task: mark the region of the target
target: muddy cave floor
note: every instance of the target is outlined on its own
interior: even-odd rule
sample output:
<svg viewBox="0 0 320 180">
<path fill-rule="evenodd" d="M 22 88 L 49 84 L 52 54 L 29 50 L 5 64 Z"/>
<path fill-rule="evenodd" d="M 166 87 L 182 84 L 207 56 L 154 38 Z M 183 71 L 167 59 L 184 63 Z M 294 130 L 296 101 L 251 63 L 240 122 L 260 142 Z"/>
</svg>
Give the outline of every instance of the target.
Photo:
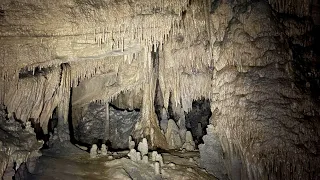
<svg viewBox="0 0 320 180">
<path fill-rule="evenodd" d="M 32 174 L 28 174 L 25 179 L 30 180 L 84 180 L 117 179 L 121 180 L 130 179 L 142 180 L 147 179 L 175 179 L 180 180 L 195 179 L 199 180 L 204 179 L 216 179 L 215 177 L 205 172 L 203 169 L 199 168 L 199 157 L 200 159 L 199 151 L 188 152 L 174 151 L 169 151 L 161 153 L 165 164 L 161 168 L 161 175 L 156 175 L 153 164 L 154 164 L 151 160 L 151 152 L 149 152 L 149 163 L 139 162 L 134 162 L 129 159 L 127 155 L 129 151 L 108 152 L 107 156 L 100 155 L 96 158 L 90 158 L 89 153 L 80 149 L 69 142 L 65 141 L 52 147 L 52 148 L 42 150 L 42 155 L 38 160 L 35 170 Z"/>
</svg>

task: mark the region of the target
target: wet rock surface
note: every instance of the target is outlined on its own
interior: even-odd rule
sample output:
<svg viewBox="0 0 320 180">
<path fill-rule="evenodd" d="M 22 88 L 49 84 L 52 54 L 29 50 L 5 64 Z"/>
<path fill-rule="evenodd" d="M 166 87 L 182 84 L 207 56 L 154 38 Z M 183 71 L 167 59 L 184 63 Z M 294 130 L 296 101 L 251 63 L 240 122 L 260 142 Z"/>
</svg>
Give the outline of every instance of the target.
<svg viewBox="0 0 320 180">
<path fill-rule="evenodd" d="M 82 143 L 92 144 L 97 143 L 100 141 L 105 141 L 109 140 L 112 148 L 117 149 L 124 149 L 128 148 L 128 139 L 132 132 L 134 127 L 140 116 L 140 112 L 133 110 L 131 111 L 116 109 L 110 105 L 109 112 L 109 126 L 106 126 L 107 119 L 106 118 L 106 106 L 101 104 L 95 103 L 91 103 L 85 111 L 81 119 L 77 123 L 74 129 L 75 133 L 75 138 Z"/>
<path fill-rule="evenodd" d="M 75 126 L 74 129 L 75 139 L 80 142 L 90 144 L 97 144 L 99 139 L 104 139 L 105 129 L 106 116 L 105 113 L 105 107 L 106 106 L 95 103 L 91 103 L 87 108 L 87 109 L 83 111 L 83 115 L 79 120 Z"/>
<path fill-rule="evenodd" d="M 124 110 L 117 110 L 111 107 L 110 110 L 110 134 L 109 139 L 111 142 L 112 148 L 120 149 L 124 149 L 128 148 L 128 139 L 134 129 L 135 124 L 137 123 L 140 117 L 140 112 L 134 110 L 130 111 Z"/>
</svg>

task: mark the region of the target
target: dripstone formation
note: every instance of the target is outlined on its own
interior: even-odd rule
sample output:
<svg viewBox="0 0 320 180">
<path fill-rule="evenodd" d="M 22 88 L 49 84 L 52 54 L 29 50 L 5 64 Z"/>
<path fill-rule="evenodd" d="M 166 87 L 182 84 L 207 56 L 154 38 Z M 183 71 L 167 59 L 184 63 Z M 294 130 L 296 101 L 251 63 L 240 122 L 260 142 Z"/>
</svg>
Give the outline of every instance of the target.
<svg viewBox="0 0 320 180">
<path fill-rule="evenodd" d="M 317 0 L 241 0 L 237 1 L 225 0 L 89 0 L 0 0 L 0 103 L 4 115 L 0 123 L 0 143 L 0 177 L 7 176 L 15 161 L 18 166 L 32 157 L 26 154 L 36 152 L 39 148 L 29 122 L 44 135 L 56 134 L 60 142 L 83 143 L 93 147 L 91 156 L 96 158 L 96 152 L 101 143 L 115 149 L 130 149 L 130 157 L 139 160 L 144 158 L 150 150 L 160 149 L 187 150 L 192 153 L 199 147 L 201 168 L 217 177 L 225 179 L 317 179 L 320 175 L 320 72 L 319 47 L 320 6 Z M 165 171 L 161 172 L 161 160 L 157 160 L 156 173 L 165 177 Z M 52 132 L 53 113 L 57 120 L 56 133 Z M 140 150 L 140 156 L 133 155 L 136 147 Z M 25 153 L 17 158 L 21 149 Z M 196 170 L 189 168 L 190 175 Z M 135 163 L 129 162 L 132 166 L 137 167 Z M 2 137 L 11 137 L 8 141 Z"/>
</svg>

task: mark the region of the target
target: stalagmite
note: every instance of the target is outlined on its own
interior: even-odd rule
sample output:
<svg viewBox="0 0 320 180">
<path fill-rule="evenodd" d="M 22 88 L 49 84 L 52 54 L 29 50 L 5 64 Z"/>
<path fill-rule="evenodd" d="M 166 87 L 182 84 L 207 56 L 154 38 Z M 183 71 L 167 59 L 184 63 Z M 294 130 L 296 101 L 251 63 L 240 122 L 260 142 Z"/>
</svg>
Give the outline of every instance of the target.
<svg viewBox="0 0 320 180">
<path fill-rule="evenodd" d="M 142 157 L 138 157 L 138 152 L 134 149 L 130 149 L 130 152 L 128 154 L 129 157 L 132 161 L 137 162 L 139 158 L 140 160 L 141 158 Z"/>
<path fill-rule="evenodd" d="M 195 150 L 195 141 L 194 143 L 192 135 L 190 131 L 187 131 L 186 134 L 185 142 L 182 147 L 182 148 L 188 150 L 186 151 L 191 151 Z"/>
<path fill-rule="evenodd" d="M 170 119 L 168 122 L 168 126 L 167 130 L 165 134 L 166 140 L 167 140 L 169 149 L 179 149 L 182 145 L 181 137 L 179 132 L 180 132 L 178 127 L 174 121 L 175 120 Z"/>
<path fill-rule="evenodd" d="M 146 155 L 145 154 L 142 158 L 143 163 L 148 163 L 149 159 L 148 161 L 148 156 Z"/>
<path fill-rule="evenodd" d="M 128 145 L 130 150 L 135 148 L 135 142 L 132 140 L 132 136 L 129 136 L 129 140 Z"/>
<path fill-rule="evenodd" d="M 142 156 L 143 156 L 148 154 L 148 143 L 146 138 L 144 138 L 143 137 L 142 142 L 139 142 L 138 147 L 138 151 L 140 151 Z"/>
<path fill-rule="evenodd" d="M 96 144 L 93 144 L 90 150 L 90 158 L 96 158 L 97 156 L 97 154 L 98 148 Z"/>
<path fill-rule="evenodd" d="M 137 152 L 136 155 L 137 161 L 141 161 L 142 159 L 141 155 L 143 154 L 141 152 Z"/>
<path fill-rule="evenodd" d="M 101 147 L 101 154 L 105 156 L 106 154 L 107 156 L 107 146 L 104 144 L 102 144 Z"/>
<path fill-rule="evenodd" d="M 161 167 L 164 165 L 163 158 L 161 154 L 157 154 L 155 159 L 156 159 L 157 162 L 159 162 Z"/>
<path fill-rule="evenodd" d="M 155 174 L 158 175 L 160 174 L 160 166 L 159 162 L 155 162 L 154 165 Z"/>
<path fill-rule="evenodd" d="M 156 161 L 156 158 L 158 154 L 157 151 L 153 151 L 151 155 L 152 159 L 151 157 L 152 161 Z"/>
</svg>

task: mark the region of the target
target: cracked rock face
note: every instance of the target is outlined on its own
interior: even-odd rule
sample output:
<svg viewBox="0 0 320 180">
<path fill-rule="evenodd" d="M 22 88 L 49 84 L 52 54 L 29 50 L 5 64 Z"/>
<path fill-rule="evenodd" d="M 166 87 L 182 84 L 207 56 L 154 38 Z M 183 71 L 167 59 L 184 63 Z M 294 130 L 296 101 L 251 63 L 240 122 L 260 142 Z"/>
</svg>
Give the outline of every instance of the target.
<svg viewBox="0 0 320 180">
<path fill-rule="evenodd" d="M 109 140 L 112 148 L 117 149 L 124 149 L 128 148 L 128 139 L 132 132 L 135 124 L 136 124 L 140 116 L 140 113 L 136 111 L 132 111 L 122 110 L 116 109 L 111 106 L 109 108 L 109 123 L 107 126 L 106 113 L 106 106 L 101 104 L 95 103 L 90 103 L 87 108 L 83 109 L 83 114 L 77 122 L 74 127 L 75 133 L 75 138 L 82 143 L 90 144 L 94 144 L 98 143 L 98 140 L 106 141 Z"/>
</svg>

